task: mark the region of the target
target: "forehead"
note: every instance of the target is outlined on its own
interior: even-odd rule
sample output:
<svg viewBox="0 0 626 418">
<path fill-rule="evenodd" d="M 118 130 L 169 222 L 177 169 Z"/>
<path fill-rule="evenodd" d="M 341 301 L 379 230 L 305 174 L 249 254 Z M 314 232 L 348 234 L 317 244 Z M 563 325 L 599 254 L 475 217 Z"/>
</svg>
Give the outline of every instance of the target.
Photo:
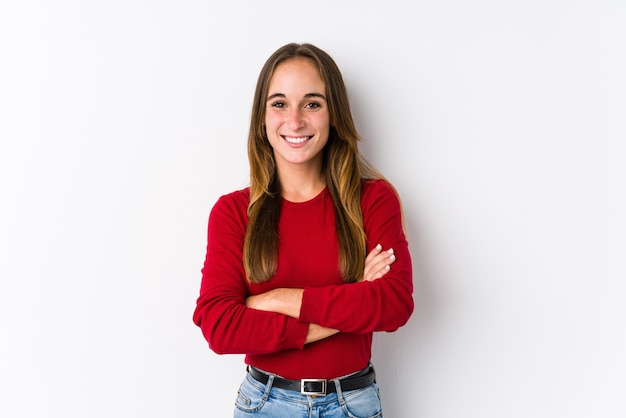
<svg viewBox="0 0 626 418">
<path fill-rule="evenodd" d="M 288 89 L 291 90 L 298 90 L 302 88 L 314 88 L 324 90 L 325 86 L 318 69 L 311 59 L 305 58 L 292 58 L 281 63 L 276 67 L 269 84 L 269 88 L 270 92 L 275 92 L 274 90 Z"/>
</svg>

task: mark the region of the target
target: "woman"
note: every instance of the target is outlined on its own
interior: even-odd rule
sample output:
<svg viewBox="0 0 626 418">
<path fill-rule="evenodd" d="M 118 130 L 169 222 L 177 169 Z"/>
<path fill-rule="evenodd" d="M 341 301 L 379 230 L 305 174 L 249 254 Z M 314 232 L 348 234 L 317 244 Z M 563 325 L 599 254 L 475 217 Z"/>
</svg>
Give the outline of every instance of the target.
<svg viewBox="0 0 626 418">
<path fill-rule="evenodd" d="M 359 137 L 351 115 L 346 91 L 340 71 L 327 53 L 310 44 L 288 44 L 277 50 L 266 62 L 259 76 L 254 99 L 248 143 L 250 170 L 250 187 L 221 197 L 212 209 L 209 221 L 207 251 L 194 319 L 215 353 L 245 353 L 248 373 L 237 395 L 235 417 L 306 417 L 317 414 L 328 417 L 381 417 L 382 411 L 374 371 L 370 363 L 372 336 L 374 331 L 394 331 L 407 322 L 413 310 L 411 261 L 403 229 L 400 203 L 392 186 L 364 161 L 358 150 Z"/>
</svg>

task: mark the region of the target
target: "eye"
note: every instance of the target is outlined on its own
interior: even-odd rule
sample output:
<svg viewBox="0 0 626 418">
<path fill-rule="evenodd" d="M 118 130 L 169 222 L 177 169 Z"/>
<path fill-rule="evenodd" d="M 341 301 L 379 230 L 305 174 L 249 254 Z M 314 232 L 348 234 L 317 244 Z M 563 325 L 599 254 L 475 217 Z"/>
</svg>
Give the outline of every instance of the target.
<svg viewBox="0 0 626 418">
<path fill-rule="evenodd" d="M 308 109 L 317 109 L 321 107 L 321 104 L 317 102 L 311 102 L 309 103 L 308 103 L 304 106 Z"/>
<path fill-rule="evenodd" d="M 281 109 L 285 107 L 287 105 L 283 102 L 279 101 L 275 102 L 273 102 L 269 105 L 274 108 Z"/>
</svg>

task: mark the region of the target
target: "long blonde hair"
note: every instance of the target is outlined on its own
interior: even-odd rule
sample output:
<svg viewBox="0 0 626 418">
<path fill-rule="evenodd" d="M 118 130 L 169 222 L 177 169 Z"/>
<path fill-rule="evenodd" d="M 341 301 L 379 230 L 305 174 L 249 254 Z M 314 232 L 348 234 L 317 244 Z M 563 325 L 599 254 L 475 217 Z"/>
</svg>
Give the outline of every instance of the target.
<svg viewBox="0 0 626 418">
<path fill-rule="evenodd" d="M 339 270 L 345 282 L 355 282 L 362 278 L 367 247 L 361 208 L 361 184 L 363 178 L 383 178 L 361 155 L 358 149 L 359 136 L 352 117 L 345 85 L 339 69 L 333 59 L 324 51 L 310 44 L 291 43 L 280 48 L 271 55 L 262 68 L 257 82 L 253 104 L 248 141 L 248 155 L 250 167 L 250 199 L 248 209 L 249 220 L 244 243 L 243 263 L 248 280 L 254 283 L 260 283 L 271 279 L 276 274 L 278 245 L 278 225 L 281 204 L 279 184 L 274 154 L 264 129 L 265 109 L 269 84 L 277 66 L 291 58 L 308 58 L 316 66 L 325 85 L 331 126 L 328 140 L 323 152 L 324 158 L 322 168 L 326 183 L 334 204 L 339 250 Z"/>
</svg>

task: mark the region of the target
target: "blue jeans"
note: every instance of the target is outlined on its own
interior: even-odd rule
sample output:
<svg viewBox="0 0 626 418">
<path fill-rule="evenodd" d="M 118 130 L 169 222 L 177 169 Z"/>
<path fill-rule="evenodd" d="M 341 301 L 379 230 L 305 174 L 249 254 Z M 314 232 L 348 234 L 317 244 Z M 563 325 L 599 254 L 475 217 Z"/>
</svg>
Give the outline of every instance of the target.
<svg viewBox="0 0 626 418">
<path fill-rule="evenodd" d="M 328 418 L 343 417 L 358 418 L 379 418 L 383 416 L 378 386 L 374 383 L 366 388 L 345 392 L 341 391 L 339 380 L 334 380 L 338 391 L 324 396 L 309 396 L 300 394 L 299 392 L 272 387 L 274 376 L 270 375 L 269 381 L 264 385 L 256 380 L 248 374 L 241 385 L 237 397 L 234 418 L 258 417 L 281 418 Z"/>
</svg>

